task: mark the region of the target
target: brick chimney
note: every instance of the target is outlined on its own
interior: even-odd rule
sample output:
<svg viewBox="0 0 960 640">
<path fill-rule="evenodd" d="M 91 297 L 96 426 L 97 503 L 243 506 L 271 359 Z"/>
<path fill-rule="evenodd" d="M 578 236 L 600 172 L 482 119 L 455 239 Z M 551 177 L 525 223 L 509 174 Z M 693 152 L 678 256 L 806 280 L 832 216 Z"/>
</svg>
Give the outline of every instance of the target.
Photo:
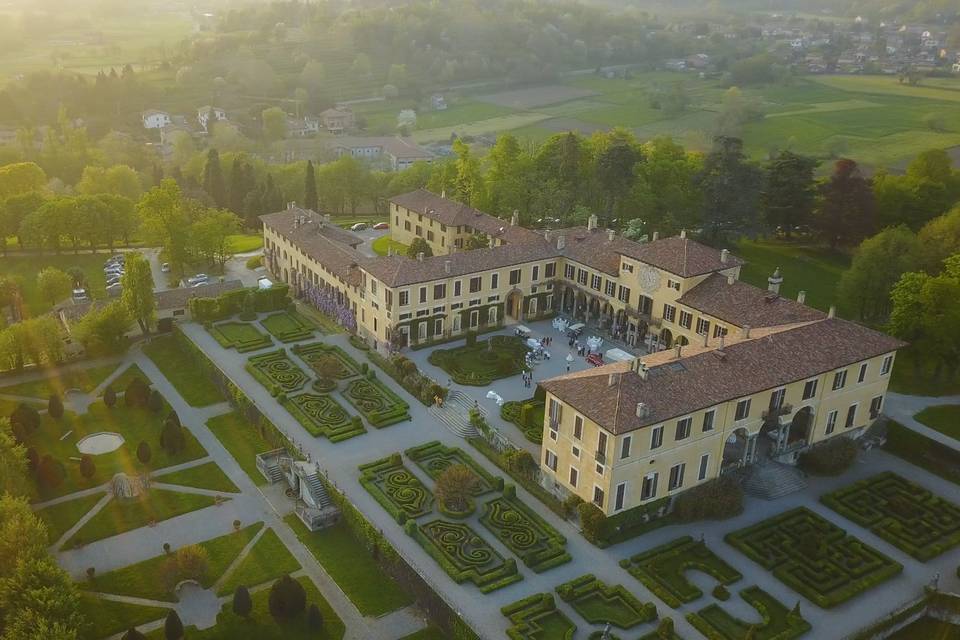
<svg viewBox="0 0 960 640">
<path fill-rule="evenodd" d="M 720 255 L 720 261 L 722 264 L 726 264 L 729 260 L 730 253 L 728 249 L 725 248 L 721 250 Z"/>
<path fill-rule="evenodd" d="M 588 219 L 588 231 L 592 231 L 596 229 L 598 225 L 598 218 L 595 214 L 591 214 Z"/>
<path fill-rule="evenodd" d="M 519 214 L 518 210 L 515 209 L 512 214 L 510 222 L 511 227 L 512 226 L 517 226 L 519 222 Z"/>
<path fill-rule="evenodd" d="M 783 278 L 781 273 L 779 265 L 775 270 L 773 274 L 768 278 L 768 291 L 773 292 L 771 293 L 779 294 L 780 288 L 783 282 Z"/>
<path fill-rule="evenodd" d="M 559 235 L 557 239 L 557 250 L 562 250 L 565 248 L 566 244 L 566 239 L 565 235 Z"/>
<path fill-rule="evenodd" d="M 801 304 L 805 304 L 806 290 L 802 290 L 798 292 L 797 298 L 797 302 Z"/>
<path fill-rule="evenodd" d="M 425 256 L 424 252 L 419 252 L 417 255 L 417 259 L 418 261 L 423 262 Z"/>
</svg>

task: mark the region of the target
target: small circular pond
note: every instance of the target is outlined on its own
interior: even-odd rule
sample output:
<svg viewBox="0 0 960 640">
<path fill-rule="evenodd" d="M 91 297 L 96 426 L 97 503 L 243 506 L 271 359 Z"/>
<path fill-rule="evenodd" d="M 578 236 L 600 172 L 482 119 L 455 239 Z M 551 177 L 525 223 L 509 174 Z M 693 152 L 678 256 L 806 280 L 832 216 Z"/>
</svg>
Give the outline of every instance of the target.
<svg viewBox="0 0 960 640">
<path fill-rule="evenodd" d="M 103 432 L 89 435 L 77 441 L 77 448 L 81 454 L 96 455 L 110 453 L 120 448 L 124 444 L 125 440 L 120 434 L 111 432 Z"/>
</svg>

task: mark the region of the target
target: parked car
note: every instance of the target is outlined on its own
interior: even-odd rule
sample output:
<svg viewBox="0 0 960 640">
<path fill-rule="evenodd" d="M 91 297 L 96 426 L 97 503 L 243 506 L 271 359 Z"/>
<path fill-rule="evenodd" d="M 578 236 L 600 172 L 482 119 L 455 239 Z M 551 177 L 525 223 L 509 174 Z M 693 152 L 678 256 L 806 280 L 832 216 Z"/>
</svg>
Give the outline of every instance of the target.
<svg viewBox="0 0 960 640">
<path fill-rule="evenodd" d="M 196 286 L 200 284 L 205 284 L 208 282 L 208 278 L 207 274 L 200 273 L 188 278 L 186 282 L 188 286 L 192 287 Z"/>
<path fill-rule="evenodd" d="M 117 295 L 122 292 L 122 287 L 121 283 L 117 282 L 112 284 L 107 285 L 105 289 L 109 295 Z"/>
<path fill-rule="evenodd" d="M 72 298 L 74 302 L 83 302 L 89 300 L 86 290 L 83 288 L 77 288 L 72 291 Z"/>
<path fill-rule="evenodd" d="M 162 263 L 161 268 L 161 272 L 166 273 L 170 272 L 170 267 L 169 263 L 164 262 L 166 263 Z"/>
<path fill-rule="evenodd" d="M 350 230 L 353 231 L 360 231 L 365 230 L 369 227 L 366 223 L 359 222 L 352 225 L 351 224 Z"/>
<path fill-rule="evenodd" d="M 385 222 L 381 222 L 376 224 L 371 227 L 375 230 L 384 230 L 389 229 L 389 223 Z"/>
<path fill-rule="evenodd" d="M 122 279 L 120 276 L 112 276 L 107 278 L 105 284 L 108 286 L 115 284 L 120 283 Z"/>
<path fill-rule="evenodd" d="M 123 275 L 125 273 L 124 269 L 120 268 L 109 268 L 104 270 L 104 275 L 108 278 L 114 276 L 118 277 Z"/>
</svg>

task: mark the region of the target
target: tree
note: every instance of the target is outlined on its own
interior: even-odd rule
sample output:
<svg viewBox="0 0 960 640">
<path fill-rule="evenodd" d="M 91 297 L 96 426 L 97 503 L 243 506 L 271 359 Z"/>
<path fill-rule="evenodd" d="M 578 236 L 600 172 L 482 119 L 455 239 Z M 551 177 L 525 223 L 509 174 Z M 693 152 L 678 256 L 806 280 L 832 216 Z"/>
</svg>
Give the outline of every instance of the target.
<svg viewBox="0 0 960 640">
<path fill-rule="evenodd" d="M 842 274 L 839 284 L 840 299 L 849 304 L 856 312 L 859 320 L 874 323 L 885 319 L 891 310 L 890 291 L 904 273 L 917 270 L 921 266 L 922 246 L 916 236 L 906 226 L 887 228 L 862 242 L 854 255 L 850 268 Z"/>
<path fill-rule="evenodd" d="M 855 245 L 872 233 L 876 223 L 876 212 L 875 201 L 870 184 L 861 174 L 857 165 L 853 160 L 843 159 L 837 161 L 830 177 L 820 188 L 820 205 L 814 217 L 814 226 L 831 247 Z"/>
<path fill-rule="evenodd" d="M 927 273 L 934 274 L 939 273 L 943 266 L 943 261 L 951 255 L 960 253 L 960 206 L 956 206 L 946 214 L 935 218 L 922 227 L 918 233 L 918 238 L 923 250 L 923 258 L 922 267 Z"/>
<path fill-rule="evenodd" d="M 424 253 L 424 257 L 429 257 L 433 256 L 432 249 L 425 239 L 416 236 L 407 249 L 407 257 L 416 259 L 420 253 Z"/>
<path fill-rule="evenodd" d="M 62 464 L 50 455 L 46 454 L 40 460 L 37 471 L 37 478 L 39 483 L 45 488 L 54 489 L 61 485 L 65 477 L 65 470 Z"/>
<path fill-rule="evenodd" d="M 673 234 L 682 230 L 700 227 L 703 211 L 703 194 L 696 180 L 703 168 L 703 155 L 688 152 L 669 137 L 661 136 L 646 143 L 642 146 L 644 161 L 636 165 L 636 177 L 630 197 L 632 213 L 627 216 L 635 215 L 642 223 L 642 235 L 656 230 L 666 234 Z"/>
<path fill-rule="evenodd" d="M 0 614 L 4 614 L 4 638 L 12 640 L 43 640 L 53 638 L 69 640 L 79 637 L 79 633 L 86 625 L 84 616 L 80 612 L 78 591 L 70 576 L 60 568 L 49 555 L 25 555 L 18 549 L 19 562 L 13 574 L 3 580 L 3 601 L 0 605 Z"/>
<path fill-rule="evenodd" d="M 584 537 L 593 542 L 599 541 L 603 535 L 607 519 L 604 513 L 595 505 L 591 503 L 585 502 L 578 506 L 578 513 Z"/>
<path fill-rule="evenodd" d="M 121 300 L 130 316 L 136 319 L 143 334 L 148 335 L 155 312 L 154 283 L 149 262 L 139 253 L 128 254 L 125 264 L 125 272 L 121 279 L 122 291 Z"/>
<path fill-rule="evenodd" d="M 159 413 L 165 406 L 166 402 L 161 393 L 156 389 L 152 389 L 148 397 L 147 404 L 147 408 L 154 413 Z"/>
<path fill-rule="evenodd" d="M 184 636 L 184 630 L 182 622 L 179 616 L 175 610 L 171 609 L 167 615 L 164 624 L 164 635 L 167 640 L 181 640 Z"/>
<path fill-rule="evenodd" d="M 142 408 L 146 407 L 149 398 L 150 390 L 146 383 L 139 376 L 135 376 L 130 380 L 125 391 L 124 396 L 125 406 L 132 407 Z"/>
<path fill-rule="evenodd" d="M 137 447 L 136 454 L 139 461 L 145 465 L 149 464 L 152 457 L 152 450 L 148 442 L 142 440 Z"/>
<path fill-rule="evenodd" d="M 478 479 L 475 473 L 466 465 L 458 464 L 451 464 L 437 477 L 434 494 L 439 504 L 454 512 L 465 512 L 468 508 L 472 496 L 477 486 Z"/>
<path fill-rule="evenodd" d="M 115 406 L 117 399 L 116 393 L 112 387 L 113 386 L 108 386 L 105 390 L 103 396 L 103 401 L 105 405 L 109 408 L 113 408 Z"/>
<path fill-rule="evenodd" d="M 31 484 L 28 479 L 29 463 L 27 452 L 23 445 L 19 444 L 10 431 L 8 421 L 4 418 L 0 418 L 0 495 L 6 494 L 12 496 L 28 496 L 31 491 Z M 34 450 L 33 457 L 38 456 Z"/>
<path fill-rule="evenodd" d="M 24 162 L 0 166 L 0 200 L 30 192 L 37 192 L 43 190 L 47 183 L 47 175 L 38 165 L 32 162 Z"/>
<path fill-rule="evenodd" d="M 122 350 L 125 346 L 124 338 L 131 323 L 131 317 L 123 301 L 119 300 L 110 303 L 102 307 L 92 309 L 76 323 L 72 332 L 75 338 L 81 342 L 89 353 L 110 353 Z"/>
<path fill-rule="evenodd" d="M 52 393 L 48 399 L 48 415 L 55 419 L 60 419 L 64 413 L 64 408 L 62 400 L 58 393 Z"/>
<path fill-rule="evenodd" d="M 466 241 L 464 247 L 467 250 L 472 250 L 484 248 L 488 248 L 490 244 L 489 237 L 484 234 L 478 233 L 474 233 L 469 236 Z"/>
<path fill-rule="evenodd" d="M 85 454 L 81 458 L 79 468 L 81 476 L 89 480 L 96 474 L 96 465 L 92 456 Z"/>
<path fill-rule="evenodd" d="M 36 408 L 25 403 L 20 403 L 10 416 L 9 421 L 14 434 L 21 441 L 26 440 L 30 433 L 34 432 L 40 425 L 41 420 L 40 415 Z"/>
<path fill-rule="evenodd" d="M 161 246 L 167 260 L 179 270 L 188 259 L 189 236 L 192 210 L 185 201 L 180 188 L 174 179 L 165 179 L 159 187 L 152 188 L 140 200 L 136 207 L 147 240 Z"/>
<path fill-rule="evenodd" d="M 224 209 L 208 209 L 202 213 L 200 217 L 191 227 L 191 233 L 194 246 L 197 252 L 211 263 L 217 263 L 222 267 L 231 256 L 229 237 L 241 230 L 241 219 L 231 211 Z"/>
<path fill-rule="evenodd" d="M 41 296 L 45 299 L 52 305 L 61 300 L 70 294 L 73 282 L 72 278 L 64 272 L 54 267 L 46 267 L 39 272 L 37 279 L 37 286 Z"/>
<path fill-rule="evenodd" d="M 814 171 L 818 163 L 815 159 L 785 151 L 780 153 L 767 164 L 765 186 L 761 198 L 765 221 L 768 227 L 781 229 L 786 237 L 790 238 L 794 229 L 809 223 L 815 202 Z"/>
<path fill-rule="evenodd" d="M 219 154 L 216 148 L 211 148 L 208 153 L 203 176 L 203 189 L 210 196 L 217 207 L 225 207 L 227 204 L 227 197 L 225 184 Z"/>
<path fill-rule="evenodd" d="M 705 158 L 703 168 L 695 182 L 704 194 L 703 222 L 708 234 L 716 238 L 723 232 L 733 230 L 742 231 L 755 227 L 761 175 L 757 168 L 747 163 L 740 139 L 721 136 L 715 139 L 713 150 Z"/>
<path fill-rule="evenodd" d="M 317 190 L 316 173 L 312 160 L 308 160 L 305 172 L 305 186 L 304 207 L 314 211 L 319 211 L 319 206 Z"/>
<path fill-rule="evenodd" d="M 23 194 L 9 196 L 6 200 L 0 199 L 0 231 L 3 235 L 4 241 L 2 246 L 5 254 L 7 250 L 6 238 L 16 236 L 21 249 L 24 243 L 20 234 L 22 222 L 27 216 L 40 208 L 44 203 L 46 199 L 44 195 L 36 191 L 31 191 Z"/>
<path fill-rule="evenodd" d="M 323 628 L 324 620 L 317 604 L 312 603 L 308 609 L 307 620 L 307 625 L 310 630 L 315 633 L 319 633 Z"/>
<path fill-rule="evenodd" d="M 246 618 L 251 613 L 253 605 L 249 591 L 245 586 L 241 585 L 236 588 L 234 593 L 232 607 L 234 614 Z"/>
<path fill-rule="evenodd" d="M 275 142 L 284 139 L 287 135 L 287 115 L 285 111 L 278 107 L 272 107 L 262 111 L 261 117 L 263 132 L 266 139 L 271 142 Z"/>
<path fill-rule="evenodd" d="M 121 638 L 121 640 L 147 640 L 145 635 L 141 633 L 134 627 L 130 627 L 124 634 Z"/>
<path fill-rule="evenodd" d="M 138 199 L 143 191 L 140 178 L 136 171 L 127 165 L 116 165 L 110 167 L 88 166 L 84 168 L 82 176 L 75 188 L 78 194 L 87 195 L 109 194 L 125 197 L 133 201 Z"/>
<path fill-rule="evenodd" d="M 622 129 L 615 129 L 607 134 L 597 134 L 594 141 L 596 147 L 596 169 L 595 173 L 604 201 L 604 209 L 608 222 L 614 217 L 614 213 L 620 203 L 627 197 L 635 178 L 635 167 L 642 159 L 641 151 L 632 133 Z"/>
<path fill-rule="evenodd" d="M 176 455 L 184 449 L 186 442 L 182 427 L 170 422 L 166 422 L 161 430 L 160 443 L 161 447 L 170 455 Z"/>
<path fill-rule="evenodd" d="M 306 606 L 306 594 L 302 585 L 288 575 L 284 575 L 273 584 L 270 590 L 268 598 L 268 606 L 271 614 L 279 623 L 296 617 L 302 613 Z"/>
</svg>

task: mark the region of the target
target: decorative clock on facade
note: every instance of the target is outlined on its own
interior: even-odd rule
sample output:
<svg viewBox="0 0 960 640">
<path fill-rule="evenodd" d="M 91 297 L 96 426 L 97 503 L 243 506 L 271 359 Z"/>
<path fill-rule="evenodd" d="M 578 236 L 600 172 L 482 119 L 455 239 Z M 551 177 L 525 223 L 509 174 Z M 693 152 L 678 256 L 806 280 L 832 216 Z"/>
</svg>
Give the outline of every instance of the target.
<svg viewBox="0 0 960 640">
<path fill-rule="evenodd" d="M 660 276 L 657 270 L 648 266 L 640 269 L 638 276 L 640 287 L 646 293 L 653 293 L 660 287 Z"/>
</svg>

